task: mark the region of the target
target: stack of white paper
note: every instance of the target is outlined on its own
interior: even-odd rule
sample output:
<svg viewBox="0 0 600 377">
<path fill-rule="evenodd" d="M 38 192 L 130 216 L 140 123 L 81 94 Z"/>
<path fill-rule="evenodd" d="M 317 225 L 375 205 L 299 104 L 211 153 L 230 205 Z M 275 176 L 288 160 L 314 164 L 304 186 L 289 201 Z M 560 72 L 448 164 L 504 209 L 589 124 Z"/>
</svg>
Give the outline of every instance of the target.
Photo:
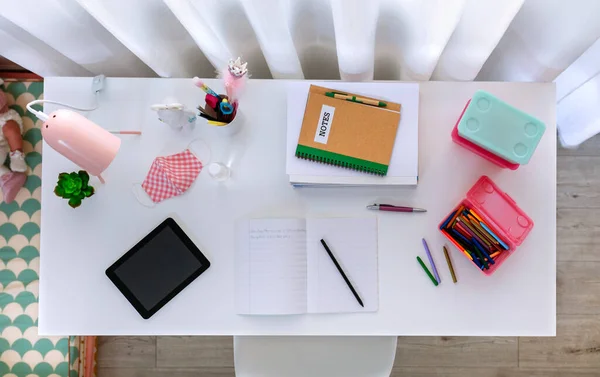
<svg viewBox="0 0 600 377">
<path fill-rule="evenodd" d="M 418 180 L 418 130 L 419 86 L 415 83 L 375 83 L 313 82 L 306 81 L 289 83 L 287 93 L 287 126 L 286 171 L 293 186 L 343 186 L 382 185 L 386 186 L 409 185 L 416 185 Z M 401 118 L 387 175 L 382 177 L 338 167 L 301 159 L 294 156 L 302 124 L 309 88 L 311 84 L 317 85 L 344 92 L 348 92 L 394 102 L 401 104 Z"/>
</svg>

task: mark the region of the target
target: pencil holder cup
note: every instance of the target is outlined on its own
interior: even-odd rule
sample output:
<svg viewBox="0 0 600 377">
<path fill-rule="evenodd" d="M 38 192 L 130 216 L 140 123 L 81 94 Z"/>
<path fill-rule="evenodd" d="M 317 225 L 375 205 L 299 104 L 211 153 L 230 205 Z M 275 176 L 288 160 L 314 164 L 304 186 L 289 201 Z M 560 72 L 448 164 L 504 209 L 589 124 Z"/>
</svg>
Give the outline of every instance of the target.
<svg viewBox="0 0 600 377">
<path fill-rule="evenodd" d="M 466 196 L 439 225 L 440 231 L 453 245 L 479 269 L 486 275 L 491 275 L 497 270 L 525 239 L 533 227 L 534 223 L 523 210 L 518 207 L 512 198 L 498 188 L 493 181 L 486 176 L 482 176 L 469 191 Z"/>
<path fill-rule="evenodd" d="M 220 126 L 213 125 L 209 125 L 214 131 L 216 134 L 226 136 L 232 136 L 238 133 L 241 129 L 244 123 L 244 116 L 241 111 L 237 110 L 234 119 L 230 122 L 224 125 Z"/>
<path fill-rule="evenodd" d="M 538 119 L 512 106 L 489 93 L 479 89 L 467 103 L 453 129 L 452 134 L 453 141 L 478 155 L 503 168 L 515 170 L 520 166 L 528 163 L 544 133 L 546 128 L 545 124 Z"/>
</svg>

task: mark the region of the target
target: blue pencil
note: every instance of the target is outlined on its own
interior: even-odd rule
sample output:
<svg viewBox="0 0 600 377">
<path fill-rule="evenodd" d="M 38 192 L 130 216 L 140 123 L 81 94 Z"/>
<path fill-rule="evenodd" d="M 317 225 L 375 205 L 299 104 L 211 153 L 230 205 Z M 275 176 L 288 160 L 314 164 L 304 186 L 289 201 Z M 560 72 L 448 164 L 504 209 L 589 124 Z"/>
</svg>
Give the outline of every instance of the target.
<svg viewBox="0 0 600 377">
<path fill-rule="evenodd" d="M 479 268 L 482 270 L 484 269 L 484 267 L 478 259 L 477 257 L 473 256 L 473 260 L 472 260 L 478 267 Z"/>
<path fill-rule="evenodd" d="M 442 225 L 440 228 L 441 229 L 445 228 L 455 214 L 456 212 L 455 210 L 446 220 Z"/>
<path fill-rule="evenodd" d="M 429 249 L 427 243 L 425 239 L 423 237 L 422 241 L 428 258 L 435 277 L 438 283 L 441 283 L 441 279 L 440 278 L 436 267 Z"/>
<path fill-rule="evenodd" d="M 471 245 L 472 243 L 471 241 L 466 238 L 461 234 L 457 231 L 453 229 L 451 229 L 452 233 L 456 236 L 460 238 L 460 240 L 468 245 Z"/>
<path fill-rule="evenodd" d="M 475 239 L 473 239 L 475 245 L 488 261 L 489 263 L 494 264 L 495 264 L 495 262 L 486 251 L 484 247 Z"/>
<path fill-rule="evenodd" d="M 508 250 L 510 248 L 497 236 L 482 222 L 480 222 L 480 224 L 497 242 L 506 250 Z"/>
</svg>

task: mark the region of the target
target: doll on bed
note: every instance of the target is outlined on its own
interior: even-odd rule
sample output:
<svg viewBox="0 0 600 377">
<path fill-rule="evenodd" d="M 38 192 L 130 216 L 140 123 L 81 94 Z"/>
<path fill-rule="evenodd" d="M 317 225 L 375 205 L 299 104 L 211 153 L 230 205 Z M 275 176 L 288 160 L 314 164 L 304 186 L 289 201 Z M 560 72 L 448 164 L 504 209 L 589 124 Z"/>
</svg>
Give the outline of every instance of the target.
<svg viewBox="0 0 600 377">
<path fill-rule="evenodd" d="M 0 136 L 0 188 L 3 193 L 4 202 L 9 203 L 13 201 L 26 180 L 26 176 L 25 172 L 27 168 L 23 151 L 23 138 L 22 140 L 23 124 L 20 116 L 14 109 L 9 109 L 6 94 L 0 90 L 0 125 L 1 129 Z M 8 155 L 9 161 L 8 167 L 4 164 Z M 0 86 L 3 82 L 0 78 Z"/>
</svg>

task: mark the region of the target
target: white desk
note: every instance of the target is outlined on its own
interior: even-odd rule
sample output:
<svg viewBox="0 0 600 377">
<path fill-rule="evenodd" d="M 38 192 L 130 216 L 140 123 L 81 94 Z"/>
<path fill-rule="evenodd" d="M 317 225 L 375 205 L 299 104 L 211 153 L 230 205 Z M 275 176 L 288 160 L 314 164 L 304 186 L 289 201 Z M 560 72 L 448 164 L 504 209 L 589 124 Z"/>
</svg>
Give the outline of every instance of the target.
<svg viewBox="0 0 600 377">
<path fill-rule="evenodd" d="M 553 84 L 503 83 L 447 83 L 429 82 L 420 84 L 420 183 L 416 189 L 293 189 L 286 180 L 284 155 L 286 126 L 285 81 L 250 81 L 242 108 L 246 118 L 247 147 L 232 180 L 221 186 L 202 173 L 189 192 L 150 209 L 140 206 L 130 191 L 133 183 L 142 181 L 154 157 L 182 149 L 193 136 L 188 133 L 175 133 L 159 122 L 149 106 L 171 95 L 193 108 L 204 97 L 187 79 L 108 79 L 98 108 L 89 118 L 107 128 L 142 129 L 143 137 L 125 137 L 119 154 L 105 173 L 106 186 L 94 181 L 98 193 L 74 210 L 52 193 L 59 172 L 78 170 L 76 166 L 45 145 L 43 159 L 39 332 L 43 335 L 147 335 L 478 335 L 519 336 L 556 335 L 556 160 L 555 96 Z M 234 312 L 234 220 L 245 216 L 332 215 L 365 215 L 364 206 L 378 197 L 429 209 L 425 215 L 379 213 L 379 281 L 380 307 L 377 313 L 328 315 L 275 316 L 239 316 Z M 104 275 L 104 270 L 159 223 L 173 213 L 210 260 L 212 267 L 149 320 L 143 320 Z M 459 281 L 453 285 L 440 248 L 445 241 L 436 227 L 481 175 L 486 173 L 524 209 L 536 224 L 518 251 L 491 277 L 484 276 L 452 247 L 451 251 Z M 479 88 L 486 89 L 546 122 L 548 129 L 530 163 L 515 172 L 498 168 L 451 142 L 450 133 L 468 98 Z M 90 78 L 48 78 L 45 84 L 45 98 L 81 105 L 90 92 Z M 424 255 L 420 237 L 426 237 L 434 254 L 443 283 L 435 288 L 414 259 L 416 255 Z M 200 119 L 193 135 L 201 136 L 208 131 Z M 218 87 L 216 79 L 207 83 Z"/>
</svg>

